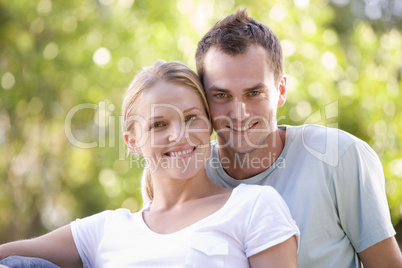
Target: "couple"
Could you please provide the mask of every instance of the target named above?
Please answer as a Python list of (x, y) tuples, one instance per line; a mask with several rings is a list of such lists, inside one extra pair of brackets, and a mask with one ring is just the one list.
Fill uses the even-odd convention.
[[(401, 253), (395, 240), (385, 193), (383, 172), (379, 159), (370, 147), (360, 140), (342, 131), (316, 126), (276, 126), (276, 110), (286, 102), (286, 77), (283, 73), (282, 53), (279, 41), (269, 28), (249, 17), (245, 10), (240, 10), (216, 24), (199, 42), (196, 55), (197, 71), (206, 93), (201, 92), (197, 77), (186, 67), (178, 63), (158, 63), (138, 74), (129, 89), (123, 105), (126, 128), (124, 138), (131, 152), (143, 155), (148, 160), (162, 158), (172, 165), (168, 168), (153, 168), (153, 173), (145, 176), (143, 195), (151, 201), (139, 213), (131, 214), (125, 210), (107, 211), (75, 222), (36, 239), (14, 242), (0, 246), (0, 259), (13, 254), (44, 258), (62, 266), (100, 266), (110, 260), (117, 262), (113, 267), (124, 266), (123, 261), (155, 261), (154, 266), (198, 267), (296, 267), (296, 250), (298, 267), (360, 267), (362, 262), (365, 267), (402, 267)], [(218, 139), (209, 145), (209, 116)], [(299, 249), (297, 246), (298, 230), (292, 221), (293, 216), (301, 232)], [(176, 107), (176, 112), (166, 106), (162, 103)], [(132, 260), (114, 255), (131, 256)], [(249, 184), (268, 185), (260, 188)], [(280, 193), (286, 205), (276, 191)]]

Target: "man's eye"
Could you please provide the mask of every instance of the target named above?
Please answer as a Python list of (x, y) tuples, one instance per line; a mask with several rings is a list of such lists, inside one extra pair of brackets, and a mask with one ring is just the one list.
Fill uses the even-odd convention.
[(220, 98), (225, 98), (227, 95), (224, 93), (219, 93), (215, 95), (215, 97)]
[(189, 115), (185, 117), (185, 122), (193, 121), (194, 120), (198, 118), (198, 116), (196, 115)]
[(260, 94), (260, 92), (258, 91), (252, 91), (249, 93), (251, 96), (255, 96)]

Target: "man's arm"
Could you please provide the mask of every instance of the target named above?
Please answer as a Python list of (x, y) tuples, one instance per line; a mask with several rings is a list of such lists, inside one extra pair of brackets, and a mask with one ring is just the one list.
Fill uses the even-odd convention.
[(372, 268), (381, 267), (394, 268), (392, 267), (398, 268), (402, 267), (402, 255), (398, 245), (394, 237), (389, 238), (384, 240), (364, 250), (358, 254), (365, 268)]
[(12, 242), (6, 244), (0, 245), (0, 260), (10, 256), (15, 255), (40, 258), (45, 259), (61, 267), (82, 267), (82, 262), (74, 242), (70, 225), (66, 225), (49, 233), (39, 237), (31, 239)]
[(339, 219), (343, 229), (359, 256), (365, 268), (369, 267), (402, 267), (401, 262), (401, 253), (394, 237), (395, 231), (392, 225), (389, 208), (386, 195), (384, 174), (380, 159), (374, 151), (368, 144), (355, 138), (355, 142), (344, 152), (334, 175), (334, 181)]

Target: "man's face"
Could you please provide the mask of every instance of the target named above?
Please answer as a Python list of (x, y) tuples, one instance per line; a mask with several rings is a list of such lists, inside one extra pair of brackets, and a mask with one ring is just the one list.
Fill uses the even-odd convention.
[(217, 134), (219, 144), (224, 150), (228, 150), (235, 153), (249, 153), (254, 151), (259, 148), (266, 148), (270, 146), (269, 138), (271, 133), (277, 129), (276, 118), (276, 109), (285, 103), (286, 95), (286, 77), (283, 77), (279, 86), (275, 85), (273, 73), (268, 63), (267, 53), (261, 46), (251, 46), (245, 53), (234, 56), (229, 55), (212, 48), (206, 53), (204, 64), (205, 71), (204, 78), (204, 85), (213, 120), (213, 126)]

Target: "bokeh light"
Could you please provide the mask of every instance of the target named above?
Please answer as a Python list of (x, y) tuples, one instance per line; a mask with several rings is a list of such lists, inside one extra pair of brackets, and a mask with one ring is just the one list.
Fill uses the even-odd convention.
[[(124, 93), (137, 71), (159, 59), (181, 61), (195, 69), (194, 53), (199, 40), (215, 22), (239, 8), (247, 8), (250, 15), (269, 26), (278, 36), (283, 47), (284, 69), (287, 76), (288, 92), (286, 104), (278, 110), (278, 123), (296, 125), (311, 123), (338, 127), (366, 141), (378, 154), (383, 164), (386, 181), (386, 190), (393, 222), (396, 226), (402, 219), (402, 102), (401, 94), (402, 78), (402, 0), (292, 0), (278, 1), (198, 0), (148, 1), (125, 0), (13, 1), (0, 0), (0, 238), (0, 242), (40, 235), (79, 217), (84, 217), (103, 210), (125, 207), (135, 211), (141, 208), (140, 183), (141, 169), (133, 156), (128, 156), (122, 136), (122, 124), (120, 110)], [(69, 141), (68, 132), (80, 143)], [(93, 108), (77, 110), (78, 104)], [(331, 118), (322, 118), (324, 113), (331, 114)], [(66, 119), (74, 110), (70, 122)], [(71, 128), (66, 132), (67, 122)]]

